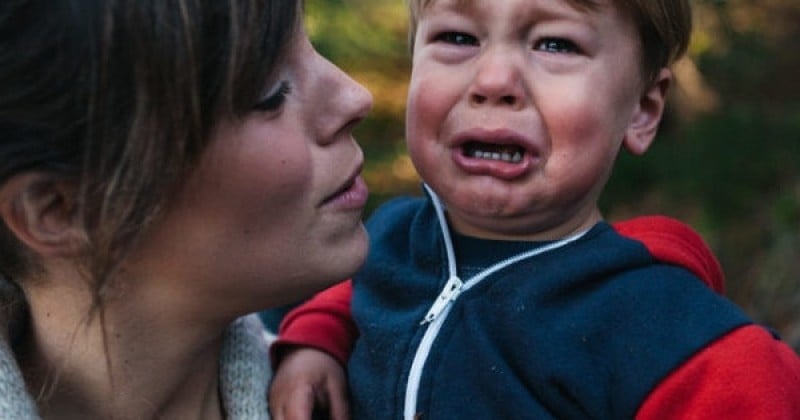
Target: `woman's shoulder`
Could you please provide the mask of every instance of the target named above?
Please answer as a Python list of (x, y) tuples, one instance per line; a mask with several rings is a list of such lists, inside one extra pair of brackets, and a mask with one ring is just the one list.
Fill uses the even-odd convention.
[(233, 322), (226, 332), (222, 353), (220, 357), (220, 380), (221, 394), (228, 419), (269, 419), (266, 397), (269, 383), (273, 374), (269, 361), (268, 348), (274, 337), (265, 328), (256, 314), (252, 314), (240, 318)]
[(12, 319), (17, 317), (16, 311), (18, 299), (16, 287), (0, 275), (0, 398), (0, 413), (3, 418), (24, 419), (37, 419), (38, 415), (34, 401), (28, 393), (9, 341)]

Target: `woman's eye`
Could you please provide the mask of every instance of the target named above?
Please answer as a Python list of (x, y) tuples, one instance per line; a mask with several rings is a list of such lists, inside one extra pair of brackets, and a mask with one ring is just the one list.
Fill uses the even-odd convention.
[(291, 87), (287, 81), (282, 81), (275, 89), (264, 98), (254, 105), (253, 110), (258, 111), (263, 111), (265, 112), (278, 110), (284, 103), (288, 94), (291, 92)]
[(465, 45), (474, 46), (478, 45), (478, 40), (473, 36), (465, 33), (459, 32), (442, 32), (435, 37), (435, 41), (442, 42), (449, 44), (460, 45)]
[(534, 49), (552, 53), (575, 53), (579, 52), (577, 45), (571, 41), (559, 38), (543, 38), (535, 45)]

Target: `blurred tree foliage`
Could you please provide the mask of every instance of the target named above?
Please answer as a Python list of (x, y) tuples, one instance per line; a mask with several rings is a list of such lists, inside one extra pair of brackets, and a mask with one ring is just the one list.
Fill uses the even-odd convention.
[[(675, 66), (677, 81), (658, 140), (645, 156), (635, 157), (622, 153), (601, 204), (610, 220), (646, 213), (663, 213), (690, 223), (704, 236), (721, 260), (727, 276), (727, 294), (757, 319), (775, 327), (787, 341), (800, 351), (800, 77), (800, 52), (800, 0), (695, 0), (695, 32), (688, 56)], [(409, 70), (406, 4), (404, 0), (309, 0), (306, 4), (308, 30), (318, 50), (368, 87), (375, 95), (375, 107), (370, 117), (356, 132), (367, 156), (366, 177), (372, 192), (371, 208), (395, 194), (419, 194), (419, 182), (403, 147), (404, 108)]]

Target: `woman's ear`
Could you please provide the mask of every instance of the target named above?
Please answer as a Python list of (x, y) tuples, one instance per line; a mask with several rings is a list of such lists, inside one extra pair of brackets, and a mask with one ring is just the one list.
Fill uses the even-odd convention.
[(73, 186), (64, 181), (42, 173), (24, 173), (13, 177), (0, 186), (0, 214), (8, 229), (23, 243), (37, 254), (45, 256), (75, 257), (85, 245), (85, 233), (76, 216), (77, 209)]
[(637, 108), (633, 115), (629, 126), (626, 132), (623, 143), (630, 152), (636, 155), (640, 155), (646, 152), (652, 143), (656, 134), (663, 114), (668, 90), (673, 78), (671, 70), (667, 68), (662, 68), (655, 80), (643, 93), (640, 98)]

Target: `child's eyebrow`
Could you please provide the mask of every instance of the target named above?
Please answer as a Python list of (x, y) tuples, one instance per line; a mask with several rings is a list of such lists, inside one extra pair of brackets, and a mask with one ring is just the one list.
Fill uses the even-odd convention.
[(458, 9), (458, 8), (471, 10), (475, 8), (475, 0), (430, 0), (423, 3), (423, 11), (428, 10), (432, 8), (453, 9)]
[(488, 12), (487, 8), (491, 8), (495, 1), (506, 1), (504, 0), (431, 0), (426, 2), (427, 6), (420, 12), (420, 17), (424, 17), (426, 13), (434, 12), (445, 13), (452, 13), (463, 16), (469, 16), (475, 18), (479, 18)]
[[(423, 0), (421, 3), (423, 16), (428, 11), (437, 9), (441, 11), (451, 11), (459, 13), (468, 13), (470, 14), (478, 12), (484, 7), (491, 7), (492, 2), (498, 0), (489, 0), (485, 1), (475, 0)], [(559, 6), (566, 6), (566, 8), (581, 14), (590, 14), (598, 11), (604, 7), (611, 6), (612, 1), (608, 0), (561, 0)], [(539, 4), (531, 5), (531, 9), (539, 16), (558, 17), (564, 16), (562, 12), (553, 12), (553, 7)]]

